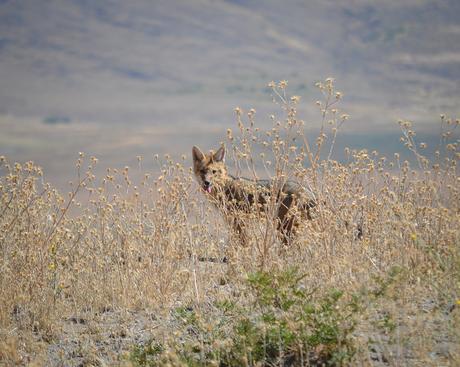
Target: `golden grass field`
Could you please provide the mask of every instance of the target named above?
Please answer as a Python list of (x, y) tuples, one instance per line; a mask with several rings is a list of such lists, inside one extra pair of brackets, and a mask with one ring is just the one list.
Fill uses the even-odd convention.
[[(299, 182), (316, 196), (317, 204), (311, 221), (303, 222), (292, 244), (285, 248), (278, 239), (272, 212), (247, 214), (251, 243), (243, 248), (193, 180), (190, 155), (174, 162), (169, 156), (155, 157), (158, 175), (143, 171), (143, 157), (138, 157), (138, 166), (119, 170), (111, 169), (95, 177), (96, 158), (81, 154), (75, 166), (79, 176), (65, 195), (43, 180), (43, 171), (32, 163), (14, 163), (0, 157), (0, 365), (71, 366), (301, 366), (320, 365), (383, 366), (460, 366), (460, 180), (457, 166), (460, 154), (455, 132), (460, 121), (441, 115), (439, 146), (430, 148), (418, 140), (409, 121), (400, 121), (402, 145), (413, 155), (411, 162), (401, 160), (398, 153), (385, 157), (376, 152), (346, 149), (343, 161), (334, 161), (334, 146), (348, 117), (338, 109), (342, 95), (335, 90), (333, 78), (317, 84), (322, 99), (318, 102), (320, 135), (308, 136), (296, 109), (300, 97), (288, 96), (286, 82), (271, 83), (274, 101), (279, 105), (279, 116), (271, 116), (270, 129), (258, 127), (255, 110), (236, 109), (237, 127), (226, 132), (227, 162), (231, 173)], [(357, 236), (357, 228), (362, 228), (362, 239)], [(428, 147), (436, 152), (425, 156)], [(216, 150), (220, 142), (210, 142)]]

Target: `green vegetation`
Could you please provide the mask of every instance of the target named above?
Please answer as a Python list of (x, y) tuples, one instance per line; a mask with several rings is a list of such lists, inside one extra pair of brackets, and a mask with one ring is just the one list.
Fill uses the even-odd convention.
[(345, 301), (343, 292), (334, 290), (318, 298), (314, 290), (307, 291), (300, 283), (302, 278), (297, 269), (293, 268), (275, 274), (261, 271), (249, 275), (243, 291), (250, 301), (242, 304), (235, 299), (214, 304), (211, 312), (201, 314), (191, 308), (179, 308), (173, 313), (179, 322), (178, 329), (182, 334), (165, 348), (153, 342), (142, 347), (137, 345), (129, 357), (137, 366), (164, 365), (178, 361), (188, 366), (228, 366), (259, 365), (263, 366), (280, 365), (303, 365), (312, 364), (341, 365), (351, 360), (355, 352), (352, 335), (360, 308), (356, 298)]

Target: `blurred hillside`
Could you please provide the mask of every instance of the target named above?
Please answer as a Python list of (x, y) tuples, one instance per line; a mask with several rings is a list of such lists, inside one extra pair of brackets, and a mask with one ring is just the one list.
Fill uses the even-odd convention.
[(120, 166), (133, 163), (138, 153), (148, 157), (155, 153), (188, 153), (190, 144), (200, 144), (208, 149), (224, 138), (226, 128), (234, 125), (233, 107), (257, 108), (257, 122), (264, 126), (270, 123), (266, 115), (276, 110), (266, 86), (270, 80), (289, 80), (289, 92), (303, 96), (301, 113), (313, 131), (319, 118), (313, 102), (319, 98), (313, 82), (332, 75), (345, 96), (342, 108), (353, 117), (344, 128), (343, 144), (391, 151), (398, 143), (395, 121), (400, 118), (416, 121), (416, 128), (430, 142), (438, 131), (439, 113), (446, 113), (458, 118), (460, 83), (460, 2), (456, 0), (429, 1), (417, 0), (371, 2), (362, 0), (336, 1), (246, 1), (242, 0), (148, 1), (22, 1), (2, 0), (0, 6), (0, 153), (19, 160), (33, 160), (44, 167), (50, 178), (62, 183), (72, 176), (72, 162), (80, 150), (99, 157), (105, 165)]

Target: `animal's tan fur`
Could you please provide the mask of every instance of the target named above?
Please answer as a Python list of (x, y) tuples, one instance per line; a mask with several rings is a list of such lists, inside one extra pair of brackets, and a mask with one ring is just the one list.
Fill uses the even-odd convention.
[[(245, 230), (247, 214), (252, 212), (260, 214), (267, 212), (271, 203), (275, 214), (276, 226), (282, 237), (283, 243), (287, 245), (291, 241), (294, 228), (298, 225), (300, 218), (305, 217), (310, 218), (310, 210), (315, 204), (314, 200), (308, 196), (301, 186), (291, 181), (283, 182), (278, 190), (274, 181), (268, 180), (253, 180), (234, 177), (228, 173), (224, 162), (225, 148), (221, 147), (215, 152), (204, 153), (195, 145), (192, 150), (194, 174), (200, 186), (208, 197), (222, 212), (240, 238), (243, 244), (247, 244), (248, 240)], [(276, 199), (270, 201), (270, 197)]]

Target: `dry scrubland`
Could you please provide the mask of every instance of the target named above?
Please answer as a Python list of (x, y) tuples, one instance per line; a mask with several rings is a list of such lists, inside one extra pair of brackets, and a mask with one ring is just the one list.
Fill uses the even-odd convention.
[[(92, 174), (98, 159), (80, 156), (77, 163), (78, 178), (65, 196), (43, 181), (41, 170), (32, 163), (12, 163), (1, 157), (0, 198), (0, 365), (59, 365), (208, 366), (292, 366), (325, 365), (452, 366), (460, 364), (459, 336), (460, 300), (460, 185), (457, 168), (459, 146), (453, 133), (459, 122), (441, 115), (440, 142), (433, 157), (426, 158), (424, 142), (418, 142), (409, 122), (401, 121), (402, 142), (413, 154), (413, 166), (396, 155), (384, 158), (378, 152), (346, 150), (343, 164), (333, 160), (336, 136), (348, 117), (337, 110), (341, 97), (331, 78), (317, 85), (323, 100), (318, 101), (320, 136), (308, 136), (295, 110), (300, 98), (287, 96), (286, 82), (272, 83), (274, 101), (280, 105), (280, 113), (262, 126), (255, 119), (255, 111), (236, 110), (238, 127), (226, 135), (230, 172), (272, 178), (279, 184), (288, 178), (299, 182), (314, 194), (318, 203), (311, 221), (302, 224), (294, 241), (285, 249), (277, 237), (272, 209), (250, 225), (250, 245), (242, 248), (199, 189), (190, 172), (191, 159), (187, 156), (176, 162), (169, 157), (154, 157), (162, 174), (157, 177), (142, 170), (143, 157), (139, 157), (139, 166), (120, 170), (108, 169), (104, 178)], [(248, 213), (248, 221), (258, 213)], [(134, 182), (133, 175), (143, 177)]]

